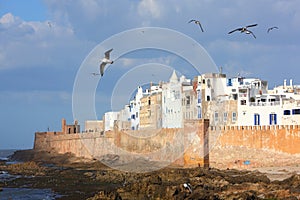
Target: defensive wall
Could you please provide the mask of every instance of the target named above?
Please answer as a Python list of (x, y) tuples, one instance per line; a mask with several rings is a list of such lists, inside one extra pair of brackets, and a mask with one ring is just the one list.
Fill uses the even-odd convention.
[(232, 146), (249, 148), (256, 149), (264, 149), (290, 154), (300, 154), (300, 125), (271, 125), (269, 126), (233, 126), (209, 127), (210, 142), (218, 138), (216, 143), (217, 147), (225, 147)]
[[(184, 129), (166, 129), (131, 131), (119, 131), (117, 130), (99, 133), (84, 133), (52, 132), (37, 132), (35, 135), (34, 149), (59, 153), (65, 153), (70, 152), (79, 157), (91, 158), (100, 160), (106, 155), (123, 155), (127, 157), (136, 158), (140, 156), (155, 161), (166, 161), (184, 167), (207, 166), (211, 163), (233, 162), (240, 161), (242, 153), (249, 151), (251, 155), (245, 154), (247, 159), (252, 158), (251, 165), (253, 160), (258, 163), (267, 156), (262, 157), (262, 152), (275, 152), (281, 159), (281, 155), (288, 155), (293, 157), (300, 154), (300, 125), (278, 126), (279, 125), (268, 126), (229, 126), (209, 127), (209, 120), (191, 120), (186, 122)], [(218, 149), (219, 154), (215, 153), (215, 149)], [(274, 161), (272, 153), (270, 160)]]
[(121, 131), (117, 130), (97, 133), (69, 133), (65, 131), (64, 125), (64, 121), (62, 122), (63, 126), (61, 132), (36, 132), (35, 135), (34, 149), (39, 150), (60, 153), (65, 153), (70, 152), (79, 157), (89, 158), (101, 160), (107, 155), (119, 155), (127, 158), (128, 162), (132, 159), (142, 157), (152, 161), (160, 161), (172, 163), (179, 166), (186, 167), (203, 166), (208, 167), (209, 160), (208, 153), (208, 132), (209, 120), (190, 120), (185, 123), (185, 127), (181, 129), (162, 129), (152, 130), (130, 131)]

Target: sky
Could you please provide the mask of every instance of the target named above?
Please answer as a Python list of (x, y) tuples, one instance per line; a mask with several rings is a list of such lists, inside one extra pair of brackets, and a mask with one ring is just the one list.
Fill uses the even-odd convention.
[[(79, 70), (85, 60), (97, 46), (113, 36), (128, 30), (146, 27), (158, 27), (165, 28), (179, 32), (191, 38), (202, 46), (218, 67), (222, 67), (222, 72), (231, 77), (238, 75), (258, 78), (268, 81), (270, 88), (283, 84), (284, 79), (293, 79), (293, 84), (300, 84), (300, 55), (300, 0), (192, 0), (186, 1), (164, 0), (28, 0), (0, 0), (0, 149), (27, 149), (33, 147), (34, 133), (38, 131), (54, 130), (58, 132), (61, 128), (61, 119), (65, 118), (69, 124), (73, 123), (72, 99), (74, 87)], [(197, 74), (191, 70), (184, 70), (189, 64), (183, 59), (172, 53), (155, 49), (143, 49), (138, 51), (131, 51), (119, 57), (117, 61), (106, 69), (105, 74), (102, 78), (89, 76), (90, 80), (98, 84), (95, 93), (95, 110), (97, 116), (100, 120), (105, 112), (110, 111), (113, 85), (126, 73), (136, 67), (150, 63), (155, 63), (181, 71), (186, 77), (191, 78)], [(237, 32), (227, 33), (235, 28), (258, 23), (256, 27), (250, 28), (257, 37)], [(196, 24), (188, 23), (189, 19), (196, 19), (201, 22), (204, 32), (200, 31)], [(138, 77), (150, 77), (149, 73), (136, 70)], [(132, 95), (133, 91), (124, 91), (124, 94), (113, 94), (117, 99), (119, 95)], [(98, 60), (91, 72), (97, 72), (99, 64)], [(279, 27), (267, 33), (267, 29), (273, 26)], [(169, 70), (161, 70), (160, 74), (169, 73)], [(114, 49), (112, 54), (118, 51)]]

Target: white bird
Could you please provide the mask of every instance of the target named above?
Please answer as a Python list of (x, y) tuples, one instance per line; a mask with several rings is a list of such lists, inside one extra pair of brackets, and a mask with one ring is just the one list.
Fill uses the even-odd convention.
[(105, 52), (105, 56), (101, 61), (100, 67), (100, 71), (101, 77), (102, 77), (104, 73), (104, 69), (107, 63), (108, 64), (113, 64), (113, 62), (114, 61), (110, 60), (110, 52), (114, 49), (111, 49)]
[(247, 28), (257, 26), (257, 24), (253, 24), (251, 25), (250, 25), (243, 27), (238, 28), (233, 30), (227, 33), (230, 34), (236, 31), (240, 31), (241, 33), (252, 34), (255, 39), (257, 37), (253, 34), (254, 33)]
[(191, 185), (189, 183), (185, 183), (183, 184), (184, 188), (188, 189), (192, 194), (192, 192)]
[(188, 23), (194, 22), (195, 24), (199, 25), (200, 28), (203, 33), (204, 31), (201, 24), (199, 20), (191, 19)]

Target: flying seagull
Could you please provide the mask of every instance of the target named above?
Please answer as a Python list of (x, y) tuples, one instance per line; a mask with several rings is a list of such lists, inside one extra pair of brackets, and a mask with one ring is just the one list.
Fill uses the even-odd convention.
[(241, 33), (252, 34), (255, 39), (257, 37), (253, 34), (254, 33), (247, 28), (253, 27), (259, 25), (257, 24), (253, 24), (251, 25), (250, 25), (243, 27), (238, 28), (233, 30), (227, 33), (230, 34), (236, 31), (240, 31)]
[(111, 49), (105, 52), (105, 57), (100, 61), (102, 61), (100, 65), (100, 71), (101, 77), (102, 77), (104, 73), (104, 69), (107, 63), (108, 64), (113, 64), (113, 62), (114, 61), (110, 60), (110, 52), (114, 49)]
[(268, 33), (272, 30), (274, 29), (278, 29), (278, 27), (276, 26), (272, 27), (271, 27), (267, 29), (267, 33)]
[(193, 19), (191, 19), (188, 23), (194, 22), (195, 24), (199, 25), (200, 28), (203, 33), (204, 31), (200, 22), (200, 21)]

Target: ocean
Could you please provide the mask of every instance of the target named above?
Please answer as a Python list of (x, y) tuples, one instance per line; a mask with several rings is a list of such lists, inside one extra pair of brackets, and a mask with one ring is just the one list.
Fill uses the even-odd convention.
[[(27, 188), (24, 187), (20, 188), (9, 188), (3, 187), (1, 188), (2, 183), (13, 180), (14, 179), (21, 178), (21, 176), (19, 175), (12, 175), (5, 171), (0, 171), (0, 199), (7, 200), (7, 199), (12, 200), (42, 200), (40, 199), (47, 200), (53, 200), (58, 198), (62, 196), (57, 194), (55, 194), (51, 189), (47, 189)], [(0, 150), (0, 161), (7, 161), (9, 156), (13, 154), (16, 150)]]
[(7, 150), (0, 150), (0, 160), (7, 160), (8, 158), (8, 156), (12, 155), (16, 150), (9, 149)]

